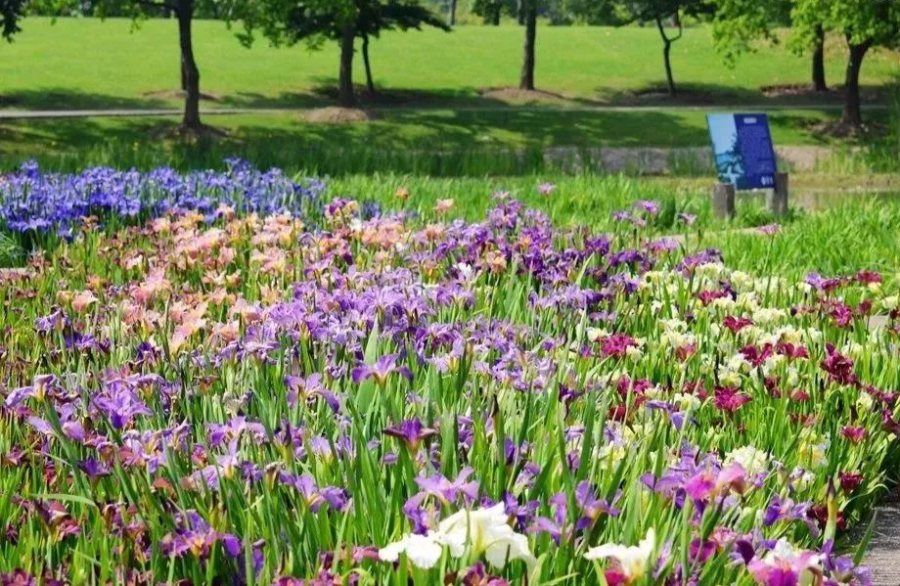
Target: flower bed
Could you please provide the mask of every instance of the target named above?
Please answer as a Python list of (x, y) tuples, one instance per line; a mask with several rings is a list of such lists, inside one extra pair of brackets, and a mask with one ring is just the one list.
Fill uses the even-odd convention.
[(318, 200), (323, 184), (316, 181), (297, 183), (276, 169), (261, 173), (244, 161), (230, 158), (226, 172), (203, 171), (182, 175), (169, 168), (160, 168), (148, 173), (116, 170), (102, 167), (90, 168), (76, 175), (66, 175), (42, 172), (36, 163), (24, 163), (18, 172), (0, 178), (0, 221), (10, 231), (19, 233), (38, 232), (54, 232), (66, 236), (87, 217), (94, 217), (117, 225), (156, 217), (193, 211), (204, 214), (212, 220), (220, 204), (244, 213), (304, 215), (320, 207)]
[[(400, 216), (362, 220), (356, 202), (338, 199), (323, 208), (316, 228), (262, 200), (259, 206), (162, 206), (143, 224), (101, 229), (58, 218), (72, 236), (21, 269), (0, 272), (5, 333), (0, 361), (0, 571), (6, 580), (87, 583), (213, 582), (406, 584), (599, 583), (868, 583), (867, 571), (839, 553), (844, 530), (863, 519), (898, 461), (896, 299), (871, 271), (834, 279), (813, 276), (801, 283), (729, 270), (713, 250), (686, 252), (671, 242), (649, 240), (635, 221), (610, 236), (554, 228), (544, 216), (502, 199), (484, 221), (421, 224)], [(889, 327), (870, 331), (865, 318), (873, 312), (892, 313)], [(655, 212), (645, 201), (628, 213), (633, 219)], [(145, 186), (147, 177), (125, 175), (110, 180)], [(122, 214), (122, 202), (112, 196), (106, 213)]]

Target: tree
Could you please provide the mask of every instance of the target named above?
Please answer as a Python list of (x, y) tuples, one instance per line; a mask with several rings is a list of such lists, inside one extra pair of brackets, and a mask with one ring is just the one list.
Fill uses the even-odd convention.
[(537, 22), (538, 0), (522, 0), (524, 13), (525, 34), (523, 63), (520, 80), (520, 89), (533, 91), (535, 88), (534, 80), (535, 64), (535, 49)]
[[(46, 8), (57, 14), (64, 10), (83, 12), (87, 11), (101, 18), (129, 15), (136, 21), (150, 17), (166, 17), (172, 14), (177, 21), (179, 34), (179, 58), (181, 77), (181, 84), (185, 97), (181, 128), (188, 133), (195, 134), (208, 131), (201, 121), (199, 109), (200, 93), (200, 72), (194, 54), (192, 25), (195, 14), (201, 12), (207, 14), (214, 10), (219, 10), (224, 6), (231, 8), (241, 0), (96, 0), (90, 3), (85, 3), (80, 0), (35, 0), (36, 4)], [(11, 1), (17, 0), (0, 0), (0, 2)]]
[(820, 24), (815, 26), (812, 54), (812, 79), (814, 92), (824, 92), (828, 90), (826, 79), (824, 58), (825, 52), (825, 40), (826, 38), (824, 29)]
[(570, 15), (573, 22), (597, 26), (618, 26), (630, 22), (633, 18), (619, 1), (615, 0), (560, 0), (560, 10)]
[(342, 107), (353, 107), (356, 101), (352, 77), (355, 39), (361, 37), (368, 89), (374, 92), (369, 55), (369, 39), (380, 35), (380, 31), (392, 29), (409, 30), (428, 25), (445, 30), (450, 30), (442, 19), (414, 0), (260, 0), (243, 4), (240, 16), (244, 23), (245, 31), (239, 36), (245, 44), (253, 43), (256, 28), (276, 46), (284, 44), (292, 45), (302, 41), (315, 50), (328, 40), (339, 42), (340, 48), (338, 102)]
[[(474, 0), (471, 10), (473, 14), (480, 16), (484, 19), (484, 23), (496, 26), (500, 24), (501, 16), (505, 8), (509, 11), (508, 3), (504, 0)], [(522, 0), (523, 2), (528, 0)]]
[[(668, 92), (673, 98), (676, 94), (676, 88), (671, 65), (671, 45), (683, 36), (683, 25), (682, 20), (685, 15), (697, 16), (710, 10), (709, 0), (629, 0), (626, 5), (635, 20), (655, 23), (663, 41), (663, 54), (667, 83)], [(671, 21), (677, 29), (677, 33), (670, 37), (666, 30), (665, 21)]]
[[(779, 41), (772, 29), (773, 25), (791, 25), (791, 12), (797, 0), (715, 0), (715, 15), (713, 21), (713, 36), (715, 45), (729, 66), (733, 66), (739, 54), (753, 50), (753, 40), (762, 39), (776, 45)], [(824, 59), (825, 31), (820, 22), (810, 21), (812, 34), (801, 37), (792, 33), (789, 44), (792, 50), (799, 54), (811, 53), (811, 76), (813, 90), (820, 92), (827, 91)]]
[(851, 128), (860, 129), (862, 122), (859, 80), (864, 58), (871, 49), (878, 46), (895, 46), (900, 43), (900, 3), (886, 0), (795, 0), (792, 16), (797, 33), (801, 39), (807, 39), (810, 43), (821, 31), (832, 31), (842, 35), (846, 40), (849, 52), (844, 88), (844, 102), (842, 122)]
[(13, 35), (19, 32), (18, 21), (24, 12), (25, 4), (25, 0), (0, 0), (0, 36), (11, 43)]
[(361, 5), (358, 19), (357, 28), (362, 39), (362, 54), (365, 68), (367, 89), (371, 95), (376, 92), (372, 75), (369, 53), (369, 37), (378, 38), (383, 30), (396, 30), (407, 31), (412, 29), (420, 30), (423, 25), (431, 26), (446, 31), (450, 31), (450, 27), (440, 18), (415, 0), (392, 0), (385, 2), (373, 1), (369, 0)]

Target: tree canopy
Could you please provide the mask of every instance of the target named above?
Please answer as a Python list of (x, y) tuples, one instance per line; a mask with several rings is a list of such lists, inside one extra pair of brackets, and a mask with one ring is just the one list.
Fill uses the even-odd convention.
[(761, 39), (775, 43), (777, 39), (773, 32), (773, 26), (789, 24), (792, 0), (713, 0), (714, 6), (712, 21), (713, 38), (715, 46), (728, 65), (733, 65), (740, 54), (754, 50), (753, 43)]
[(355, 104), (355, 94), (352, 82), (352, 66), (355, 38), (362, 38), (369, 86), (373, 89), (368, 54), (368, 38), (379, 36), (382, 31), (394, 29), (402, 30), (419, 29), (423, 26), (431, 26), (444, 30), (449, 30), (445, 20), (415, 0), (262, 0), (245, 5), (240, 13), (245, 29), (239, 36), (245, 44), (253, 43), (255, 30), (259, 31), (274, 45), (305, 43), (312, 48), (319, 48), (324, 41), (338, 41), (342, 47), (339, 72), (339, 103), (345, 107)]
[(0, 0), (0, 35), (8, 41), (12, 41), (13, 35), (21, 31), (17, 23), (25, 10), (25, 0)]

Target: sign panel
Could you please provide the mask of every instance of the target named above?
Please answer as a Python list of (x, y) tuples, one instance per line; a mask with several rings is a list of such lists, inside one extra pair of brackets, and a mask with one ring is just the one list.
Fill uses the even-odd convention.
[(775, 184), (776, 160), (769, 129), (767, 116), (763, 114), (709, 114), (707, 118), (716, 166), (720, 181), (734, 184), (737, 190), (762, 189), (773, 189)]

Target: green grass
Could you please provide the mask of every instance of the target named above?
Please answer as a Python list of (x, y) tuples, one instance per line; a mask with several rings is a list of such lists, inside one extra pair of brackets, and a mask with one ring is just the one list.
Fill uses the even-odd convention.
[[(529, 207), (546, 213), (557, 225), (587, 225), (604, 231), (614, 228), (610, 218), (612, 212), (627, 208), (639, 200), (658, 200), (680, 212), (684, 211), (701, 216), (699, 220), (706, 226), (713, 226), (709, 205), (701, 190), (673, 188), (660, 183), (641, 181), (622, 176), (601, 176), (553, 177), (549, 179), (539, 176), (517, 177), (457, 178), (441, 179), (390, 174), (374, 174), (333, 178), (327, 181), (328, 197), (343, 197), (376, 202), (386, 211), (410, 210), (429, 219), (438, 200), (449, 198), (454, 200), (454, 216), (470, 221), (477, 221), (485, 216), (497, 203), (493, 196), (497, 192), (506, 192)], [(541, 195), (536, 187), (543, 182), (550, 182), (556, 187), (549, 196)], [(659, 226), (662, 231), (678, 230), (674, 218), (669, 218)], [(409, 199), (405, 203), (394, 196), (401, 186), (409, 192)]]
[[(511, 109), (473, 112), (437, 109), (383, 112), (378, 120), (356, 124), (317, 124), (304, 122), (297, 114), (207, 116), (207, 122), (229, 132), (229, 137), (196, 143), (160, 140), (161, 131), (176, 124), (176, 118), (41, 120), (0, 122), (0, 171), (33, 157), (49, 168), (74, 170), (93, 165), (148, 168), (165, 164), (185, 169), (221, 166), (223, 158), (237, 155), (256, 164), (330, 175), (381, 172), (415, 173), (442, 176), (520, 175), (561, 170), (572, 171), (571, 156), (580, 151), (602, 169), (590, 149), (602, 146), (621, 147), (657, 146), (662, 147), (704, 147), (709, 143), (703, 112), (676, 109), (633, 112), (578, 112)], [(837, 114), (803, 110), (787, 110), (770, 114), (775, 144), (844, 146), (812, 130), (810, 124), (834, 118)], [(874, 169), (859, 165), (864, 171), (896, 172), (891, 143), (883, 147), (877, 140), (869, 150), (889, 150)], [(556, 146), (575, 147), (560, 161), (545, 161), (544, 150)], [(709, 169), (676, 169), (679, 174), (709, 174)], [(879, 119), (887, 118), (887, 112), (879, 112)]]
[[(852, 145), (820, 131), (817, 123), (835, 120), (839, 113), (839, 95), (811, 98), (831, 106), (813, 110), (805, 97), (765, 98), (758, 89), (764, 85), (806, 83), (807, 59), (790, 53), (783, 46), (765, 47), (741, 60), (734, 71), (725, 67), (713, 50), (708, 27), (690, 28), (674, 50), (675, 75), (686, 92), (677, 101), (633, 95), (659, 85), (662, 72), (656, 31), (648, 28), (540, 27), (538, 49), (538, 85), (552, 94), (529, 105), (481, 95), (481, 89), (515, 85), (519, 64), (522, 30), (506, 24), (500, 27), (462, 26), (450, 34), (437, 31), (387, 34), (373, 45), (374, 69), (382, 97), (364, 100), (363, 106), (375, 109), (374, 120), (358, 125), (307, 124), (299, 113), (208, 116), (206, 121), (231, 133), (227, 139), (196, 145), (160, 140), (160, 129), (174, 125), (176, 118), (0, 121), (0, 171), (32, 157), (53, 168), (74, 169), (95, 164), (145, 168), (165, 164), (188, 169), (219, 165), (223, 157), (237, 155), (261, 165), (337, 175), (383, 171), (440, 175), (528, 174), (552, 171), (540, 152), (547, 147), (649, 146), (676, 147), (708, 145), (705, 113), (746, 104), (780, 107), (770, 112), (774, 141), (780, 145)], [(0, 107), (21, 109), (142, 108), (179, 107), (178, 97), (153, 95), (177, 87), (179, 65), (174, 21), (148, 20), (135, 30), (127, 19), (28, 19), (13, 44), (0, 47)], [(260, 41), (251, 50), (242, 47), (222, 22), (198, 21), (195, 27), (196, 50), (202, 73), (202, 90), (216, 97), (203, 107), (295, 108), (328, 105), (327, 90), (334, 86), (337, 57), (333, 43), (316, 53), (301, 47), (275, 49)], [(866, 95), (885, 95), (897, 80), (896, 54), (878, 50), (868, 57), (862, 74)], [(846, 58), (841, 39), (829, 39), (827, 67), (832, 83), (839, 82)], [(894, 143), (881, 146), (873, 170), (895, 171)], [(875, 137), (884, 135), (890, 112), (883, 109), (866, 112)], [(597, 106), (637, 103), (651, 109), (605, 110)]]
[(716, 237), (713, 244), (722, 249), (729, 266), (750, 271), (770, 270), (779, 274), (797, 276), (813, 271), (828, 275), (850, 274), (858, 270), (870, 270), (884, 272), (886, 278), (892, 280), (900, 279), (900, 230), (900, 199), (897, 194), (879, 197), (863, 196), (848, 199), (832, 208), (815, 213), (804, 214), (796, 220), (785, 225), (783, 231), (774, 238), (765, 266), (760, 266), (760, 259), (767, 257), (768, 238), (752, 235), (736, 234)]
[[(28, 108), (148, 107), (174, 102), (147, 96), (151, 92), (175, 89), (180, 78), (176, 21), (147, 20), (134, 33), (129, 20), (59, 19), (53, 25), (49, 19), (30, 18), (23, 21), (23, 30), (12, 45), (0, 47), (0, 91), (11, 105)], [(479, 97), (479, 89), (516, 85), (521, 56), (522, 28), (510, 25), (498, 27), (462, 26), (449, 33), (434, 30), (408, 33), (388, 33), (374, 43), (371, 50), (376, 81), (385, 88), (426, 93), (406, 95), (404, 103), (419, 106), (432, 102), (474, 106), (498, 105), (496, 100)], [(261, 38), (250, 51), (242, 47), (222, 22), (198, 21), (195, 25), (195, 45), (203, 90), (221, 98), (217, 105), (257, 107), (288, 107), (318, 104), (324, 100), (312, 90), (333, 85), (337, 71), (337, 48), (330, 42), (319, 52), (310, 52), (302, 46), (275, 50)], [(660, 40), (654, 28), (541, 27), (538, 33), (537, 82), (542, 89), (582, 99), (622, 101), (622, 92), (658, 87), (663, 81)], [(764, 98), (758, 89), (764, 85), (808, 83), (808, 58), (792, 54), (783, 46), (764, 48), (742, 59), (733, 71), (725, 67), (713, 49), (708, 27), (691, 28), (672, 49), (676, 80), (695, 91), (712, 92), (722, 99), (757, 102)], [(866, 59), (862, 81), (868, 87), (897, 81), (896, 55), (877, 50)], [(827, 75), (833, 84), (841, 82), (846, 61), (842, 40), (835, 38), (828, 44)], [(362, 81), (361, 58), (356, 64), (356, 80)]]

